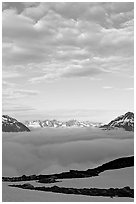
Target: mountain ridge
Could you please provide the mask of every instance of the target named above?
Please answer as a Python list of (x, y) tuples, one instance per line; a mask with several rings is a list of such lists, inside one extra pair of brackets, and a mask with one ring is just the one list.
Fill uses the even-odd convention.
[(126, 130), (127, 131), (134, 131), (134, 113), (132, 112), (128, 112), (123, 115), (121, 115), (117, 117), (113, 120), (107, 124), (100, 126), (100, 128), (110, 129), (117, 128), (122, 128)]
[(50, 120), (48, 119), (44, 120), (39, 120), (25, 121), (25, 125), (28, 127), (41, 128), (51, 127), (54, 128), (52, 127), (56, 128), (63, 127), (61, 128), (70, 127), (98, 127), (103, 124), (101, 123), (96, 123), (88, 121), (81, 121), (73, 119), (72, 120), (64, 121), (59, 121), (55, 119)]
[(23, 123), (22, 123), (18, 121), (14, 118), (10, 117), (7, 115), (3, 115), (2, 118), (2, 131), (5, 132), (15, 132), (30, 131), (29, 127), (30, 128), (44, 128), (48, 127), (53, 128), (66, 128), (70, 127), (75, 128), (82, 127), (80, 128), (91, 127), (97, 127), (102, 128), (106, 130), (108, 130), (116, 128), (122, 128), (126, 130), (127, 131), (134, 131), (134, 113), (132, 112), (128, 112), (123, 115), (121, 115), (112, 120), (107, 124), (98, 123), (94, 122), (86, 121), (81, 121), (74, 119), (66, 121), (61, 121), (54, 119), (48, 120), (50, 119), (42, 120), (36, 120), (26, 121)]
[(30, 129), (27, 127), (25, 125), (14, 118), (11, 117), (7, 115), (2, 115), (2, 132), (23, 132), (25, 131), (30, 132)]

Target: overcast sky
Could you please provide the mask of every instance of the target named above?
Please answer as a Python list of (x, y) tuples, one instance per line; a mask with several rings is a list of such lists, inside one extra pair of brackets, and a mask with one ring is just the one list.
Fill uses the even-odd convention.
[(74, 117), (99, 121), (109, 121), (114, 116), (125, 113), (127, 111), (133, 111), (133, 50), (134, 38), (133, 34), (134, 24), (134, 7), (133, 3), (68, 3), (6, 3), (3, 3), (3, 100), (3, 114), (7, 114), (21, 120), (47, 118), (47, 117), (70, 118)]

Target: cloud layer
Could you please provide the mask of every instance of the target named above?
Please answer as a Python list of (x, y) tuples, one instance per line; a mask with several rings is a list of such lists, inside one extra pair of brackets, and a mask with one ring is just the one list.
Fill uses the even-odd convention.
[(3, 11), (3, 64), (7, 66), (12, 65), (21, 65), (28, 67), (32, 62), (38, 69), (42, 69), (42, 75), (40, 74), (29, 81), (35, 81), (51, 79), (62, 77), (85, 77), (97, 75), (97, 74), (110, 71), (117, 71), (113, 68), (118, 66), (118, 70), (122, 71), (131, 60), (132, 64), (133, 50), (133, 3), (70, 3), (45, 3), (33, 4), (31, 5), (26, 3), (24, 8), (20, 14), (17, 7), (8, 8)]
[(133, 155), (133, 133), (121, 131), (116, 131), (116, 135), (114, 131), (106, 132), (101, 130), (85, 129), (49, 129), (43, 130), (36, 130), (29, 133), (3, 133), (3, 175), (6, 176), (12, 175), (33, 174), (37, 174), (41, 172), (46, 173), (60, 172), (74, 168), (77, 169), (85, 169), (94, 167), (105, 162), (122, 156)]
[[(133, 88), (133, 84), (130, 80), (130, 76), (133, 76), (133, 67), (134, 27), (134, 3), (130, 2), (114, 3), (93, 3), (88, 2), (84, 3), (76, 2), (51, 2), (33, 3), (3, 2), (2, 24), (3, 68), (3, 104), (7, 103), (9, 99), (18, 107), (23, 106), (29, 106), (40, 109), (46, 103), (46, 96), (51, 91), (50, 100), (54, 100), (52, 97), (56, 98), (54, 90), (49, 84), (49, 89), (48, 93), (42, 92), (44, 84), (48, 82), (59, 83), (55, 88), (60, 90), (66, 82), (72, 80), (78, 82), (81, 90), (81, 84), (88, 80), (99, 83), (91, 83), (93, 98), (97, 98), (97, 87), (101, 81), (101, 88), (107, 92), (109, 86), (114, 88), (109, 90), (114, 90), (115, 77), (119, 83), (121, 79), (124, 85), (123, 90), (127, 92)], [(65, 97), (62, 90), (61, 100), (55, 102), (62, 107), (61, 101)], [(68, 98), (73, 98), (74, 92), (71, 86), (68, 91), (72, 93)], [(89, 82), (84, 89), (90, 94)], [(65, 106), (69, 106), (70, 102), (65, 102)], [(80, 110), (86, 105), (81, 105)], [(102, 95), (100, 89), (98, 95)], [(94, 108), (100, 108), (101, 104)], [(54, 109), (60, 108), (55, 105)], [(49, 109), (52, 109), (52, 105), (50, 105)], [(81, 102), (81, 96), (78, 96)], [(48, 101), (46, 105), (52, 102)], [(70, 106), (76, 106), (74, 103)], [(118, 100), (118, 92), (116, 96)], [(35, 100), (38, 103), (34, 104)], [(43, 98), (44, 93), (45, 97)]]

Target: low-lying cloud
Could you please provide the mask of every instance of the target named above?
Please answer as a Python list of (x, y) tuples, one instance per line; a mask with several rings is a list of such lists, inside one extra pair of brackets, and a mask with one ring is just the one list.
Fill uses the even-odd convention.
[(10, 176), (26, 174), (52, 173), (60, 172), (74, 168), (75, 169), (84, 169), (91, 168), (98, 165), (102, 163), (122, 156), (129, 155), (133, 155), (133, 133), (122, 131), (107, 131), (88, 129), (67, 129), (43, 129), (41, 130), (34, 130), (29, 133), (3, 133), (3, 176)]

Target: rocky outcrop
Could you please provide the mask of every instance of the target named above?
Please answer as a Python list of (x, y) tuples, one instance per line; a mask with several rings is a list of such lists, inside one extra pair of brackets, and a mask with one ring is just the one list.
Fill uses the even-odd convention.
[(134, 189), (132, 189), (128, 186), (127, 186), (123, 188), (111, 188), (107, 189), (91, 188), (85, 188), (81, 189), (73, 188), (60, 187), (56, 186), (48, 187), (43, 186), (41, 187), (35, 187), (32, 185), (28, 183), (22, 185), (18, 185), (12, 184), (14, 185), (8, 185), (11, 187), (15, 187), (25, 189), (40, 191), (51, 192), (57, 193), (70, 194), (82, 195), (91, 196), (97, 196), (112, 197), (110, 198), (117, 197), (125, 197), (134, 198)]
[(94, 170), (99, 173), (109, 170), (124, 168), (134, 166), (134, 156), (129, 156), (131, 157), (125, 157), (116, 159), (112, 161), (106, 163), (100, 166), (99, 166), (96, 168)]
[(30, 131), (28, 127), (27, 127), (22, 123), (13, 118), (8, 116), (9, 115), (3, 115), (2, 118), (2, 132), (22, 132), (26, 131), (28, 132)]
[(41, 178), (37, 181), (40, 183), (55, 183), (60, 181), (56, 181), (56, 177), (53, 176), (49, 178)]

